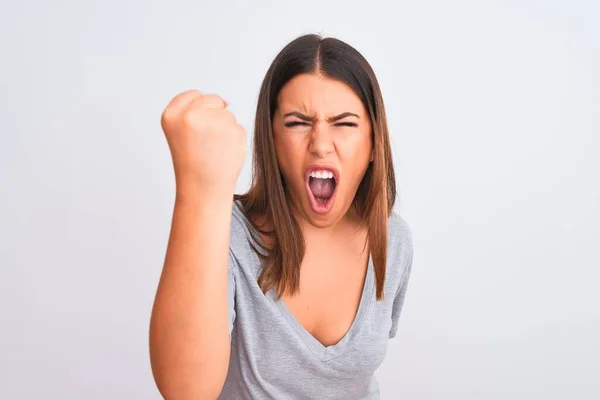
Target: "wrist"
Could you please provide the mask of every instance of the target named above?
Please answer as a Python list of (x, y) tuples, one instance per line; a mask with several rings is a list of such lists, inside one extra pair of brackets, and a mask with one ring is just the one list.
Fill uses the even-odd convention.
[(234, 189), (225, 187), (219, 187), (208, 185), (203, 185), (195, 183), (187, 183), (185, 184), (177, 182), (176, 187), (176, 202), (198, 203), (213, 207), (214, 206), (225, 205), (229, 206), (233, 199), (234, 193)]

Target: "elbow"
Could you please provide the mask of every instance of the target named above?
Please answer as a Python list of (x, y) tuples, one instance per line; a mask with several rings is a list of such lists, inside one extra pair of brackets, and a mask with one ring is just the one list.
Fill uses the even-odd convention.
[(229, 346), (215, 346), (208, 350), (201, 350), (207, 346), (201, 346), (195, 343), (181, 346), (182, 339), (178, 337), (171, 337), (152, 324), (150, 330), (149, 350), (151, 370), (157, 389), (165, 400), (213, 400), (219, 397), (228, 374)]
[(226, 375), (213, 370), (204, 372), (200, 369), (191, 366), (185, 367), (181, 365), (176, 368), (173, 364), (169, 365), (162, 364), (155, 359), (151, 361), (151, 368), (155, 384), (162, 397), (166, 400), (214, 400), (218, 398), (222, 390), (225, 381)]
[(166, 400), (216, 400), (221, 393), (224, 381), (217, 381), (214, 379), (203, 379), (200, 377), (196, 379), (184, 379), (166, 374), (161, 374), (153, 371), (154, 379), (156, 386), (162, 397)]
[(213, 400), (217, 399), (221, 392), (222, 388), (215, 385), (208, 385), (196, 384), (192, 385), (166, 384), (159, 385), (157, 381), (157, 387), (162, 397), (166, 400)]

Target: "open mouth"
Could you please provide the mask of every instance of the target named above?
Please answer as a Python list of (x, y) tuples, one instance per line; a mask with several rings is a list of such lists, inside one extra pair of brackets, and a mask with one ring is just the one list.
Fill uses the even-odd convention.
[(338, 176), (337, 170), (326, 167), (319, 167), (315, 166), (310, 168), (307, 171), (307, 189), (312, 207), (315, 212), (323, 214), (328, 212), (331, 210), (335, 198)]

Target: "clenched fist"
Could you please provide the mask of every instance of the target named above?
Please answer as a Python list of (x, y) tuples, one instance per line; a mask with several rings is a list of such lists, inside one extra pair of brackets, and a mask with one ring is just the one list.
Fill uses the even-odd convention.
[(173, 98), (162, 114), (161, 122), (172, 156), (178, 188), (182, 186), (191, 186), (195, 189), (200, 189), (204, 192), (211, 192), (227, 195), (233, 194), (237, 180), (245, 159), (246, 147), (246, 131), (236, 120), (234, 116), (227, 108), (227, 103), (219, 96), (212, 94), (202, 94), (198, 91), (192, 90), (180, 94)]

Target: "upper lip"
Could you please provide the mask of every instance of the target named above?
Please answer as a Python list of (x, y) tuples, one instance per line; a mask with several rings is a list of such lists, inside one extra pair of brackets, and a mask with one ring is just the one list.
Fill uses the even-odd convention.
[(333, 166), (329, 165), (313, 164), (307, 167), (305, 171), (305, 177), (306, 181), (308, 181), (311, 173), (314, 171), (324, 170), (331, 171), (337, 184), (338, 181), (339, 183), (339, 173), (338, 169)]

